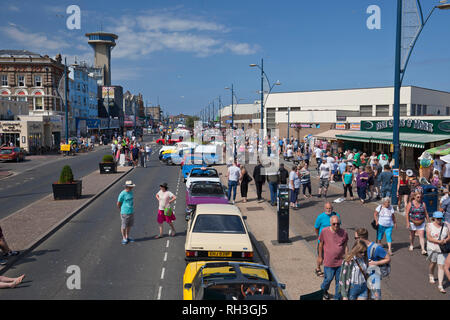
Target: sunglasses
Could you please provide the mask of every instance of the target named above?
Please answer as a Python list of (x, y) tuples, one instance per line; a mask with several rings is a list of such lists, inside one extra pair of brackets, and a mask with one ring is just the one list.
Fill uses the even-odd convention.
[(335, 226), (336, 225), (341, 225), (341, 223), (332, 223), (331, 225)]

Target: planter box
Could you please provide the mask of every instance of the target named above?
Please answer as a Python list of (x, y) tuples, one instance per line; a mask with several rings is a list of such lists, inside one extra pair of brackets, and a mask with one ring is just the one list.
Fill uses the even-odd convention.
[(81, 180), (77, 180), (72, 183), (63, 184), (53, 183), (52, 186), (53, 188), (54, 200), (61, 200), (78, 199), (81, 197), (82, 191), (82, 182)]
[(117, 163), (113, 162), (114, 163), (99, 163), (99, 167), (100, 171), (101, 174), (116, 173), (117, 173)]

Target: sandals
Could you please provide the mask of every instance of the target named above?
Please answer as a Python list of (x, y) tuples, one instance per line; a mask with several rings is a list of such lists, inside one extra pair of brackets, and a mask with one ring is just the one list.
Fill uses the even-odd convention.
[(153, 238), (158, 239), (159, 239), (163, 237), (164, 236), (158, 235), (157, 235)]
[(438, 286), (438, 290), (442, 293), (445, 294), (446, 292), (444, 288), (442, 287), (444, 286)]
[(315, 269), (315, 272), (316, 276), (321, 277), (325, 276), (324, 275), (324, 272), (320, 269)]

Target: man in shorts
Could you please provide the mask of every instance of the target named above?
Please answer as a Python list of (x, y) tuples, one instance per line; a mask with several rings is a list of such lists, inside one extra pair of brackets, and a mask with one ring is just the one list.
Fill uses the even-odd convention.
[(320, 177), (318, 194), (317, 197), (322, 197), (322, 193), (326, 199), (327, 193), (327, 189), (328, 189), (331, 176), (331, 170), (332, 172), (331, 163), (329, 162), (325, 162), (320, 165), (319, 170), (319, 177)]
[(121, 217), (121, 224), (122, 244), (125, 245), (129, 242), (134, 242), (134, 239), (129, 237), (130, 230), (134, 223), (134, 202), (133, 204), (134, 198), (133, 189), (135, 186), (131, 180), (125, 182), (125, 189), (119, 195), (117, 203), (117, 207), (120, 209)]

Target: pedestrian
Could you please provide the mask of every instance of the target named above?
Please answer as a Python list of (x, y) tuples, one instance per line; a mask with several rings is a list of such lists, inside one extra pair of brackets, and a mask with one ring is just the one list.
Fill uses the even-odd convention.
[(339, 292), (343, 300), (368, 300), (369, 294), (367, 284), (368, 275), (367, 274), (368, 263), (367, 246), (365, 242), (361, 240), (357, 240), (349, 254), (347, 254), (343, 260), (342, 267), (340, 271)]
[(434, 170), (433, 175), (430, 182), (432, 183), (430, 184), (437, 188), (439, 188), (441, 187), (441, 183), (440, 174), (438, 170)]
[(257, 201), (259, 202), (263, 202), (264, 200), (262, 197), (262, 189), (263, 185), (265, 182), (264, 168), (261, 163), (259, 159), (258, 162), (254, 169), (253, 174), (253, 178), (255, 182), (256, 189), (257, 195)]
[(384, 171), (380, 173), (379, 177), (378, 177), (380, 188), (380, 194), (382, 198), (389, 197), (391, 197), (393, 180), (393, 175), (390, 167), (387, 163), (384, 167)]
[(379, 162), (379, 164), (383, 167), (387, 164), (389, 164), (389, 157), (385, 154), (381, 154), (378, 156)]
[(414, 245), (415, 234), (418, 233), (421, 249), (422, 255), (426, 255), (424, 234), (426, 222), (430, 221), (428, 213), (426, 208), (426, 204), (423, 202), (421, 194), (415, 194), (411, 201), (407, 205), (405, 210), (406, 226), (410, 232), (410, 237), (409, 235), (410, 242), (409, 251), (413, 251)]
[(139, 149), (140, 153), (139, 151), (140, 166), (142, 167), (146, 167), (146, 154), (145, 149), (143, 145), (141, 145)]
[(330, 298), (328, 290), (334, 277), (335, 280), (335, 291), (334, 300), (340, 300), (341, 296), (339, 286), (340, 288), (340, 282), (341, 268), (344, 256), (348, 251), (347, 242), (348, 244), (348, 233), (341, 227), (341, 221), (337, 215), (331, 217), (330, 222), (331, 226), (323, 229), (319, 237), (319, 250), (318, 254), (317, 265), (324, 265), (324, 279), (321, 288), (324, 293), (324, 298), (328, 300)]
[(240, 178), (241, 172), (240, 168), (237, 165), (237, 161), (238, 160), (234, 159), (232, 164), (228, 169), (226, 176), (228, 180), (228, 191), (227, 198), (228, 196), (228, 201), (230, 201), (232, 192), (233, 192), (233, 198), (232, 203), (235, 204), (236, 195), (237, 187)]
[(322, 163), (319, 168), (319, 178), (320, 178), (319, 182), (319, 186), (318, 193), (317, 197), (321, 198), (323, 194), (325, 199), (326, 198), (329, 185), (331, 177), (331, 172), (332, 170), (330, 162), (327, 161)]
[(298, 175), (298, 170), (297, 166), (293, 166), (291, 171), (289, 175), (289, 179), (290, 199), (290, 206), (295, 209), (297, 208), (297, 201), (300, 187), (301, 183), (300, 179)]
[[(317, 254), (319, 254), (319, 245), (320, 241), (319, 238), (321, 233), (323, 229), (331, 226), (331, 222), (330, 221), (331, 217), (336, 215), (340, 220), (340, 218), (339, 214), (333, 211), (333, 207), (331, 202), (326, 202), (324, 206), (324, 212), (318, 215), (315, 221), (314, 228), (314, 230), (316, 234), (318, 239), (317, 248)], [(315, 274), (318, 276), (323, 276), (324, 274), (321, 270), (321, 266), (322, 265), (318, 264), (315, 270)]]
[(369, 196), (369, 200), (371, 200), (372, 199), (374, 195), (375, 181), (375, 174), (371, 167), (366, 165), (365, 170), (367, 173), (369, 178), (368, 181), (367, 189), (367, 193)]
[(169, 236), (175, 237), (176, 231), (174, 227), (173, 223), (176, 219), (175, 215), (171, 209), (170, 204), (174, 202), (177, 198), (172, 192), (168, 191), (168, 183), (164, 183), (160, 185), (160, 191), (156, 194), (156, 198), (159, 203), (158, 211), (157, 220), (159, 227), (159, 235), (155, 236), (155, 240), (163, 237), (163, 224), (164, 222), (168, 223), (171, 229), (169, 232)]
[(13, 278), (6, 277), (4, 276), (0, 276), (0, 289), (7, 288), (14, 288), (22, 282), (25, 277), (25, 274), (24, 274), (19, 277)]
[(347, 196), (347, 192), (348, 192), (350, 196), (350, 200), (354, 200), (353, 192), (352, 188), (353, 176), (352, 169), (352, 165), (347, 165), (342, 175), (342, 179), (344, 190), (344, 198), (347, 200), (349, 200)]
[[(13, 256), (17, 256), (20, 252), (11, 250), (3, 234), (1, 227), (0, 228), (0, 249), (2, 250), (3, 256), (4, 258), (8, 258)], [(0, 265), (5, 265), (7, 262), (7, 260), (3, 259), (0, 258)]]
[(279, 181), (279, 178), (278, 171), (272, 163), (270, 163), (270, 164), (266, 171), (267, 182), (268, 182), (270, 194), (270, 202), (272, 206), (276, 206), (277, 202), (277, 193)]
[(139, 153), (139, 149), (136, 145), (132, 144), (131, 147), (132, 148), (131, 151), (133, 166), (133, 167), (137, 167), (138, 165)]
[(439, 209), (443, 212), (444, 216), (443, 220), (447, 225), (447, 226), (450, 230), (450, 197), (448, 197), (449, 190), (446, 190), (446, 194), (447, 196), (440, 204), (441, 209)]
[(246, 203), (247, 201), (248, 186), (252, 179), (243, 165), (240, 170), (241, 170), (240, 175), (240, 188), (241, 196), (243, 200), (243, 203)]
[(450, 189), (450, 162), (446, 162), (442, 167), (442, 185), (448, 187), (446, 188)]
[(280, 163), (278, 173), (280, 185), (281, 184), (285, 185), (288, 184), (289, 174), (288, 170), (286, 170), (283, 163)]
[(368, 173), (366, 172), (364, 167), (359, 167), (358, 170), (358, 174), (356, 177), (357, 194), (362, 204), (366, 203), (366, 196), (367, 188), (369, 177)]
[(381, 300), (381, 281), (383, 273), (380, 268), (384, 268), (386, 270), (387, 276), (390, 271), (390, 265), (391, 260), (390, 253), (387, 253), (382, 246), (374, 242), (368, 241), (368, 230), (364, 228), (358, 228), (355, 233), (355, 240), (361, 240), (365, 243), (367, 247), (368, 267), (367, 274), (369, 277), (367, 284), (370, 290), (371, 294), (371, 299), (376, 300)]
[(125, 189), (119, 195), (117, 202), (117, 206), (120, 210), (121, 218), (121, 224), (122, 244), (125, 245), (130, 242), (134, 242), (134, 239), (130, 238), (129, 236), (131, 228), (134, 224), (134, 195), (133, 190), (135, 186), (131, 180), (127, 180), (125, 184)]
[(388, 251), (389, 255), (392, 255), (392, 232), (393, 228), (397, 229), (397, 225), (395, 215), (395, 210), (391, 205), (391, 201), (389, 197), (385, 197), (382, 201), (382, 205), (380, 205), (375, 209), (374, 214), (374, 219), (376, 223), (377, 229), (377, 243), (379, 243), (380, 245), (385, 233), (386, 235), (386, 239), (388, 247)]
[(399, 212), (401, 209), (402, 199), (403, 201), (404, 208), (406, 208), (411, 191), (409, 184), (409, 180), (407, 179), (406, 172), (405, 170), (400, 170), (400, 173), (398, 177), (397, 190), (398, 204), (398, 208)]
[[(302, 192), (305, 199), (309, 198), (312, 196), (311, 187), (311, 179), (310, 172), (308, 169), (308, 165), (305, 163), (301, 170), (299, 171), (300, 179), (300, 183), (302, 187)], [(307, 197), (306, 193), (306, 189), (308, 190), (309, 194)]]
[(322, 163), (322, 149), (320, 149), (317, 145), (314, 150), (315, 158), (316, 158), (317, 170), (318, 174), (320, 171), (320, 166)]
[(377, 195), (376, 199), (379, 200), (381, 200), (381, 185), (380, 176), (383, 170), (383, 169), (379, 163), (378, 157), (377, 159), (376, 156), (373, 160), (373, 165), (371, 166), (373, 170), (374, 174), (374, 188)]
[(447, 293), (443, 287), (443, 283), (445, 271), (444, 269), (445, 261), (449, 253), (443, 253), (439, 245), (444, 245), (450, 241), (450, 234), (449, 229), (445, 223), (443, 223), (443, 218), (444, 216), (442, 212), (436, 211), (433, 215), (433, 223), (428, 223), (426, 228), (427, 232), (427, 247), (428, 259), (430, 260), (429, 271), (429, 282), (434, 285), (435, 281), (434, 276), (434, 271), (437, 263), (438, 267), (438, 290), (442, 293)]
[(416, 194), (419, 193), (423, 196), (423, 189), (419, 182), (420, 181), (416, 178), (413, 178), (411, 182), (411, 192), (416, 193)]
[(146, 144), (145, 147), (146, 164), (146, 168), (147, 167), (147, 163), (151, 162), (150, 161), (150, 157), (152, 152), (152, 149), (150, 145), (148, 144)]

